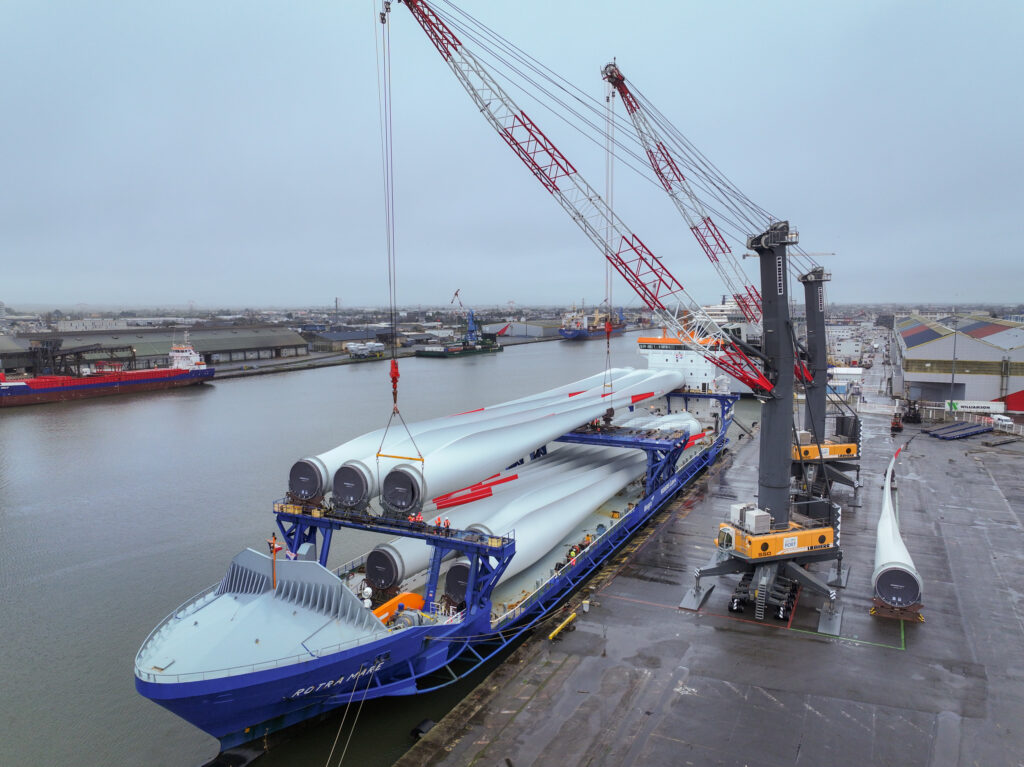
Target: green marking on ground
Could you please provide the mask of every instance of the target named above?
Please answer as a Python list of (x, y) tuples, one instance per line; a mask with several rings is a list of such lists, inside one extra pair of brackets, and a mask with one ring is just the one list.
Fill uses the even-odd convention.
[(903, 636), (903, 621), (900, 621), (901, 627), (901, 646), (874, 642), (836, 635), (826, 634), (821, 632), (796, 628), (788, 628), (789, 631), (835, 639), (851, 642), (864, 645), (884, 648), (888, 649), (905, 650), (905, 639)]

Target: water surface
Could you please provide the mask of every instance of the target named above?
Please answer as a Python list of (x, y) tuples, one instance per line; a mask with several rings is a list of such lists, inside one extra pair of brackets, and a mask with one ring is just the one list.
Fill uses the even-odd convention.
[[(151, 629), (180, 603), (221, 578), (230, 559), (245, 546), (260, 548), (275, 528), (270, 504), (284, 494), (289, 468), (296, 459), (325, 450), (386, 423), (392, 407), (387, 361), (216, 382), (190, 389), (0, 410), (0, 691), (0, 763), (7, 765), (196, 765), (217, 754), (217, 741), (134, 692), (133, 656)], [(603, 341), (537, 343), (511, 347), (501, 354), (446, 360), (402, 359), (399, 398), (401, 413), (410, 421), (472, 409), (566, 383), (601, 371), (606, 363)], [(412, 743), (407, 733), (423, 717), (439, 719), (477, 679), (452, 693), (367, 703), (344, 764), (389, 765)], [(336, 717), (272, 753), (259, 764), (324, 765), (338, 726)], [(346, 531), (333, 537), (331, 566), (361, 555), (373, 543), (370, 534)], [(612, 339), (612, 365), (644, 367), (633, 335)]]

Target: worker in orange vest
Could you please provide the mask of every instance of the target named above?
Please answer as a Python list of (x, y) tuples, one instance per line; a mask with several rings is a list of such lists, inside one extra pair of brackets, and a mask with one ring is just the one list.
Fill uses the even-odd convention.
[(444, 531), (446, 536), (450, 536), (450, 532), (451, 524), (449, 519), (445, 518), (443, 523), (444, 527)]

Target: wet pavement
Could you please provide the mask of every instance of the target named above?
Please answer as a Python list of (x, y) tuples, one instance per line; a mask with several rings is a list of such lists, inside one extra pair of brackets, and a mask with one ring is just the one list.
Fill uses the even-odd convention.
[[(791, 619), (755, 621), (750, 607), (745, 614), (728, 613), (727, 600), (739, 576), (716, 577), (717, 588), (698, 614), (677, 607), (693, 580), (693, 569), (708, 562), (718, 522), (727, 516), (729, 503), (753, 499), (756, 492), (757, 442), (745, 439), (695, 487), (659, 516), (583, 589), (567, 609), (553, 618), (397, 763), (403, 767), (430, 764), (459, 765), (798, 765), (1024, 765), (1024, 533), (1024, 444), (984, 447), (978, 437), (949, 443), (927, 437), (914, 425), (892, 438), (886, 415), (864, 415), (861, 507), (852, 506), (852, 490), (841, 489), (835, 497), (844, 506), (841, 536), (850, 582), (839, 592), (844, 611), (840, 637), (817, 633), (820, 599), (802, 590)], [(904, 540), (924, 581), (924, 622), (905, 622), (870, 616), (874, 541), (885, 467), (899, 445), (906, 445), (895, 467)], [(587, 596), (590, 611), (579, 609), (575, 629), (550, 642), (547, 633)], [(811, 566), (824, 576), (827, 564)]]

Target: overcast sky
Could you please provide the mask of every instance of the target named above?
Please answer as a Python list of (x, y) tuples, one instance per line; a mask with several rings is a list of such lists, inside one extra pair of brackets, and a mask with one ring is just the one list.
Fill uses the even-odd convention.
[[(0, 302), (18, 304), (276, 306), (384, 304), (387, 295), (377, 87), (377, 7), (369, 0), (146, 2), (5, 0), (0, 12)], [(799, 227), (804, 250), (839, 254), (818, 259), (834, 274), (828, 293), (832, 302), (1024, 301), (1024, 261), (1019, 252), (1024, 216), (1024, 2), (852, 2), (520, 0), (512, 2), (459, 1), (461, 7), (597, 99), (604, 98), (599, 68), (613, 57), (641, 92), (755, 202)], [(406, 9), (396, 5), (391, 15), (399, 304), (445, 304), (457, 287), (469, 305), (597, 302), (605, 295), (602, 256), (494, 134)], [(715, 302), (724, 291), (666, 195), (619, 170), (615, 209), (701, 302)], [(604, 189), (604, 155), (546, 113), (532, 115), (595, 188)], [(621, 281), (613, 292), (616, 304), (639, 305)]]

